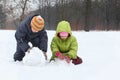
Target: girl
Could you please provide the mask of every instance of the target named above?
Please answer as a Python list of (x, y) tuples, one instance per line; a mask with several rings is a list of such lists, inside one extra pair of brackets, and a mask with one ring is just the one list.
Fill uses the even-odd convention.
[(56, 35), (54, 36), (52, 40), (51, 45), (52, 56), (50, 62), (51, 60), (55, 60), (55, 58), (57, 58), (61, 60), (66, 60), (67, 64), (68, 62), (69, 64), (72, 59), (72, 63), (76, 65), (82, 63), (82, 59), (81, 58), (77, 56), (78, 46), (77, 40), (76, 39), (72, 34), (70, 26), (70, 23), (67, 21), (62, 21), (58, 23), (56, 31)]

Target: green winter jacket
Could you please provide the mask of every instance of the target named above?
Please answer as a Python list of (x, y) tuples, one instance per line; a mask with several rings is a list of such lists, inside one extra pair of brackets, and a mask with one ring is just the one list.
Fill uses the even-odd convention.
[[(64, 55), (68, 55), (71, 59), (76, 59), (77, 58), (77, 54), (78, 46), (76, 38), (72, 35), (71, 28), (69, 22), (65, 21), (60, 21), (62, 22), (59, 22), (57, 26), (55, 38), (54, 36), (51, 43), (51, 47), (50, 45), (52, 53), (51, 61), (52, 60), (54, 60), (55, 56), (56, 58), (55, 53), (58, 51), (64, 54)], [(67, 32), (71, 35), (65, 40), (61, 40), (58, 35), (58, 33), (62, 32), (63, 31)]]

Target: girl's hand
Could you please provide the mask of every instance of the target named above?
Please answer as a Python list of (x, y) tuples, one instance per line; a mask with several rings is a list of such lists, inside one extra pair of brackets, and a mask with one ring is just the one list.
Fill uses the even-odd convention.
[(64, 56), (61, 52), (57, 52), (55, 53), (56, 57), (57, 57), (61, 60), (65, 59), (64, 58)]
[(69, 56), (65, 56), (65, 59), (67, 63), (70, 63), (71, 60)]

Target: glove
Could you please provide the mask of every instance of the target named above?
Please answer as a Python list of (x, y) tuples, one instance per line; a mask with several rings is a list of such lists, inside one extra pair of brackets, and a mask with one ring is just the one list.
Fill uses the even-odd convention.
[(34, 47), (30, 47), (27, 51), (27, 53), (30, 53), (30, 50)]
[(81, 58), (77, 56), (77, 58), (76, 59), (72, 59), (72, 63), (75, 65), (80, 64), (83, 62)]
[(56, 52), (55, 55), (57, 57), (61, 60), (65, 59), (64, 58), (64, 55), (62, 53), (58, 52)]
[(47, 60), (47, 56), (46, 52), (42, 51), (45, 58), (45, 60)]
[(65, 56), (65, 59), (67, 63), (70, 63), (71, 60), (69, 56)]

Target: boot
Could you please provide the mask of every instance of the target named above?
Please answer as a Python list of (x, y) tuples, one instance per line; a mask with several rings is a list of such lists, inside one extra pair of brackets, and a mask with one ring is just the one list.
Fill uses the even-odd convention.
[(77, 56), (77, 58), (76, 59), (72, 59), (72, 63), (75, 65), (81, 64), (83, 62), (81, 58)]

